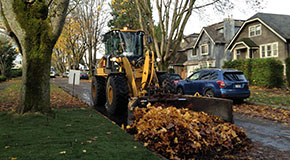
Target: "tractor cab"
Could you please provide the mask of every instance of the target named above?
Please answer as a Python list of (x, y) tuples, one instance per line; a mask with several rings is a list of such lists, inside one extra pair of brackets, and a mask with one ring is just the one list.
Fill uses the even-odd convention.
[(144, 32), (142, 31), (133, 30), (129, 30), (126, 28), (118, 30), (112, 30), (104, 35), (103, 43), (104, 41), (105, 43), (105, 55), (109, 56), (122, 57), (126, 57), (129, 59), (134, 59), (143, 56), (143, 40)]

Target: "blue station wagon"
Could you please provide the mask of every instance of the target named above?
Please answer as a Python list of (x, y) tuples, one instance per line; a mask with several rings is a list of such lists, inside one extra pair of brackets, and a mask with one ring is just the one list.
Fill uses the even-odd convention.
[(235, 70), (212, 69), (202, 69), (192, 74), (185, 80), (178, 82), (177, 87), (177, 94), (183, 94), (194, 95), (197, 91), (201, 95), (210, 97), (214, 97), (227, 98), (235, 100), (242, 100), (250, 96), (249, 84), (246, 78), (242, 72)]

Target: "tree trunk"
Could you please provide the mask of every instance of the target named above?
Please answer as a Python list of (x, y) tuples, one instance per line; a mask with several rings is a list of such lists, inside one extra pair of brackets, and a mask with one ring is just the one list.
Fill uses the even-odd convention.
[(22, 76), (21, 99), (21, 104), (17, 107), (16, 112), (22, 114), (29, 111), (34, 112), (49, 113), (51, 112), (50, 103), (50, 77), (49, 72), (50, 74), (51, 59), (52, 47), (44, 43), (40, 43), (40, 46), (35, 49), (30, 49), (28, 46), (23, 49), (23, 65), (22, 72), (23, 70)]
[(23, 56), (23, 71), (21, 93), (21, 100), (20, 104), (15, 111), (22, 114), (26, 112), (40, 112), (46, 114), (51, 115), (50, 100), (50, 74), (49, 76), (52, 50), (62, 30), (67, 11), (69, 0), (56, 0), (58, 1), (40, 0), (35, 1), (27, 0), (0, 0), (0, 4), (1, 10), (0, 14), (9, 35), (14, 38)]

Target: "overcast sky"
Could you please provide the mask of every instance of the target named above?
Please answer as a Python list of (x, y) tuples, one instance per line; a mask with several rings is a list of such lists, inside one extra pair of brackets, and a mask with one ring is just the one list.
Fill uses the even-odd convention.
[[(202, 27), (213, 24), (219, 22), (221, 22), (224, 18), (231, 17), (235, 19), (245, 20), (249, 18), (255, 14), (257, 12), (253, 10), (247, 9), (247, 12), (240, 11), (239, 9), (234, 9), (232, 13), (228, 13), (228, 15), (223, 15), (207, 17), (202, 20), (195, 15), (192, 16), (190, 20), (185, 29), (185, 30), (184, 34), (187, 35), (193, 33), (198, 33), (200, 32)], [(260, 10), (259, 12), (267, 13), (282, 14), (290, 15), (290, 1), (288, 0), (269, 0), (266, 4), (264, 9)], [(214, 15), (216, 14), (212, 14), (210, 15)]]

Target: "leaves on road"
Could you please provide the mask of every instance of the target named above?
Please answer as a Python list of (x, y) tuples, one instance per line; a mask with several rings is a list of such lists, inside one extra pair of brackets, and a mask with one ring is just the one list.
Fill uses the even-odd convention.
[(256, 117), (267, 119), (283, 123), (287, 125), (290, 125), (290, 110), (287, 110), (273, 107), (267, 106), (253, 105), (245, 104), (242, 104), (238, 105), (234, 105), (233, 108), (234, 111), (240, 113), (246, 114), (251, 116)]
[(160, 106), (149, 106), (146, 108), (135, 108), (134, 113), (135, 119), (133, 124), (128, 127), (126, 127), (128, 132), (135, 134), (135, 138), (143, 142), (145, 146), (153, 149), (164, 156), (171, 159), (180, 159), (199, 158), (201, 157), (206, 158), (230, 154), (245, 147), (249, 141), (244, 130), (231, 123), (226, 123), (220, 118), (201, 112), (194, 112), (187, 109), (179, 109), (172, 107), (163, 108)]

